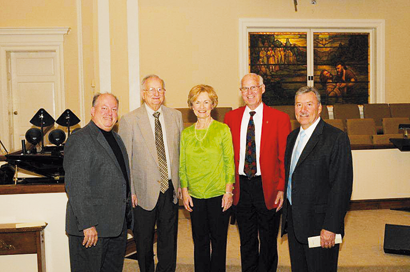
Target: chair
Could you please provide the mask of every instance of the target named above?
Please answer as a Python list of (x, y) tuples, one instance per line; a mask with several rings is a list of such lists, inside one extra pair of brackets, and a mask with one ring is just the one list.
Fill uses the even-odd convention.
[(347, 131), (348, 135), (375, 135), (376, 133), (375, 121), (371, 118), (367, 118), (363, 119), (347, 119), (346, 123), (347, 125)]
[(382, 120), (384, 118), (391, 118), (390, 109), (388, 105), (389, 104), (364, 104), (363, 106), (364, 118), (371, 118), (375, 119), (376, 129), (379, 134), (383, 133)]
[(211, 113), (212, 118), (220, 122), (224, 122), (224, 118), (226, 114), (227, 113), (232, 110), (232, 107), (218, 107), (214, 109), (213, 109)]
[(290, 120), (291, 124), (291, 131), (292, 131), (300, 127), (300, 123), (296, 120)]
[(384, 134), (394, 134), (403, 133), (398, 128), (400, 124), (410, 124), (410, 119), (408, 118), (403, 117), (401, 118), (383, 118), (382, 122)]
[(342, 119), (345, 127), (346, 127), (346, 120), (349, 119), (360, 119), (360, 112), (357, 104), (337, 104), (333, 105), (333, 111), (334, 119)]
[(393, 146), (393, 143), (390, 142), (390, 138), (401, 138), (404, 136), (401, 134), (384, 134), (382, 135), (373, 135), (373, 144), (377, 146), (377, 145), (392, 146)]
[(397, 103), (395, 104), (389, 104), (390, 107), (391, 117), (395, 118), (396, 117), (405, 117), (410, 118), (410, 103)]
[(324, 119), (325, 122), (335, 127), (341, 129), (339, 130), (345, 131), (345, 128), (342, 120), (340, 119)]
[(371, 145), (373, 144), (372, 135), (348, 135), (349, 139), (351, 145)]
[(376, 133), (376, 129), (375, 122), (374, 120), (370, 118), (365, 118), (367, 119), (347, 119), (346, 122), (347, 127), (347, 131), (351, 144), (373, 144), (373, 140), (372, 136), (377, 134)]
[(184, 128), (188, 127), (196, 122), (196, 117), (192, 110), (188, 108), (175, 108), (178, 110), (182, 113), (182, 117), (184, 126)]
[(329, 114), (328, 109), (326, 105), (322, 105), (322, 109), (321, 116), (322, 119), (329, 119)]
[(284, 105), (280, 106), (272, 106), (272, 108), (273, 108), (288, 114), (291, 120), (296, 120), (295, 113), (295, 106), (293, 105)]

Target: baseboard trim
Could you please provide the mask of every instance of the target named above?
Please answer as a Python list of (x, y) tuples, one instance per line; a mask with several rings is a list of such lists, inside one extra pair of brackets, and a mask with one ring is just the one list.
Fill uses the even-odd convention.
[(364, 210), (385, 209), (397, 209), (410, 207), (410, 198), (396, 198), (392, 199), (388, 199), (356, 200), (352, 200), (350, 204), (350, 209), (348, 210)]

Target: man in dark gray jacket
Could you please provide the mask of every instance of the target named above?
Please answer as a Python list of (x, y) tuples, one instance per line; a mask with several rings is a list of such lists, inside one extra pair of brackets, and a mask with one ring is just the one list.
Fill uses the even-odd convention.
[(117, 121), (118, 107), (118, 100), (114, 95), (106, 93), (96, 95), (93, 100), (93, 106), (91, 110), (92, 119), (89, 124), (80, 130), (72, 134), (65, 145), (64, 154), (65, 181), (68, 198), (66, 218), (66, 230), (69, 240), (71, 271), (122, 271), (126, 246), (127, 225), (132, 223), (131, 203), (129, 181), (129, 167), (128, 158), (125, 147), (119, 135), (111, 130)]

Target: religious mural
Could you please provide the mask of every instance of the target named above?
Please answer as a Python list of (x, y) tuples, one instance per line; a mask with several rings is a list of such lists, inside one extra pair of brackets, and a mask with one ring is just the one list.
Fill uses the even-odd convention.
[[(323, 104), (346, 103), (354, 103), (359, 104), (368, 103), (369, 95), (369, 47), (368, 42), (369, 38), (367, 33), (314, 33), (313, 41), (314, 79), (315, 87), (321, 92)], [(264, 79), (266, 90), (262, 100), (268, 105), (292, 105), (294, 101), (294, 94), (301, 87), (307, 85), (307, 32), (270, 32), (268, 33), (249, 33), (249, 56), (250, 72), (260, 74)]]
[(314, 74), (315, 86), (319, 91), (320, 89), (324, 104), (346, 103), (359, 104), (367, 104), (369, 100), (369, 38), (367, 33), (314, 33)]

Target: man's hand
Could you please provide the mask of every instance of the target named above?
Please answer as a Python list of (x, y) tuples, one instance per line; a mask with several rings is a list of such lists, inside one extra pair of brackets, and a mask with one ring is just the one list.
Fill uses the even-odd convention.
[(82, 245), (88, 248), (97, 244), (98, 238), (98, 234), (95, 227), (93, 225), (93, 227), (83, 230), (84, 235), (84, 239)]
[(178, 188), (178, 196), (177, 194), (178, 199), (181, 199), (182, 201), (182, 192), (181, 188)]
[(275, 201), (275, 205), (278, 204), (276, 211), (277, 212), (282, 208), (284, 199), (284, 192), (282, 191), (278, 191), (277, 196)]
[(135, 208), (138, 204), (137, 196), (133, 194), (132, 197), (132, 207)]
[(331, 248), (335, 246), (335, 233), (328, 231), (322, 228), (320, 236), (321, 240), (320, 240), (322, 249), (323, 248)]
[(182, 195), (184, 206), (187, 211), (191, 212), (193, 211), (192, 209), (193, 205), (194, 207), (192, 199), (188, 192), (188, 189), (186, 188), (182, 188)]

